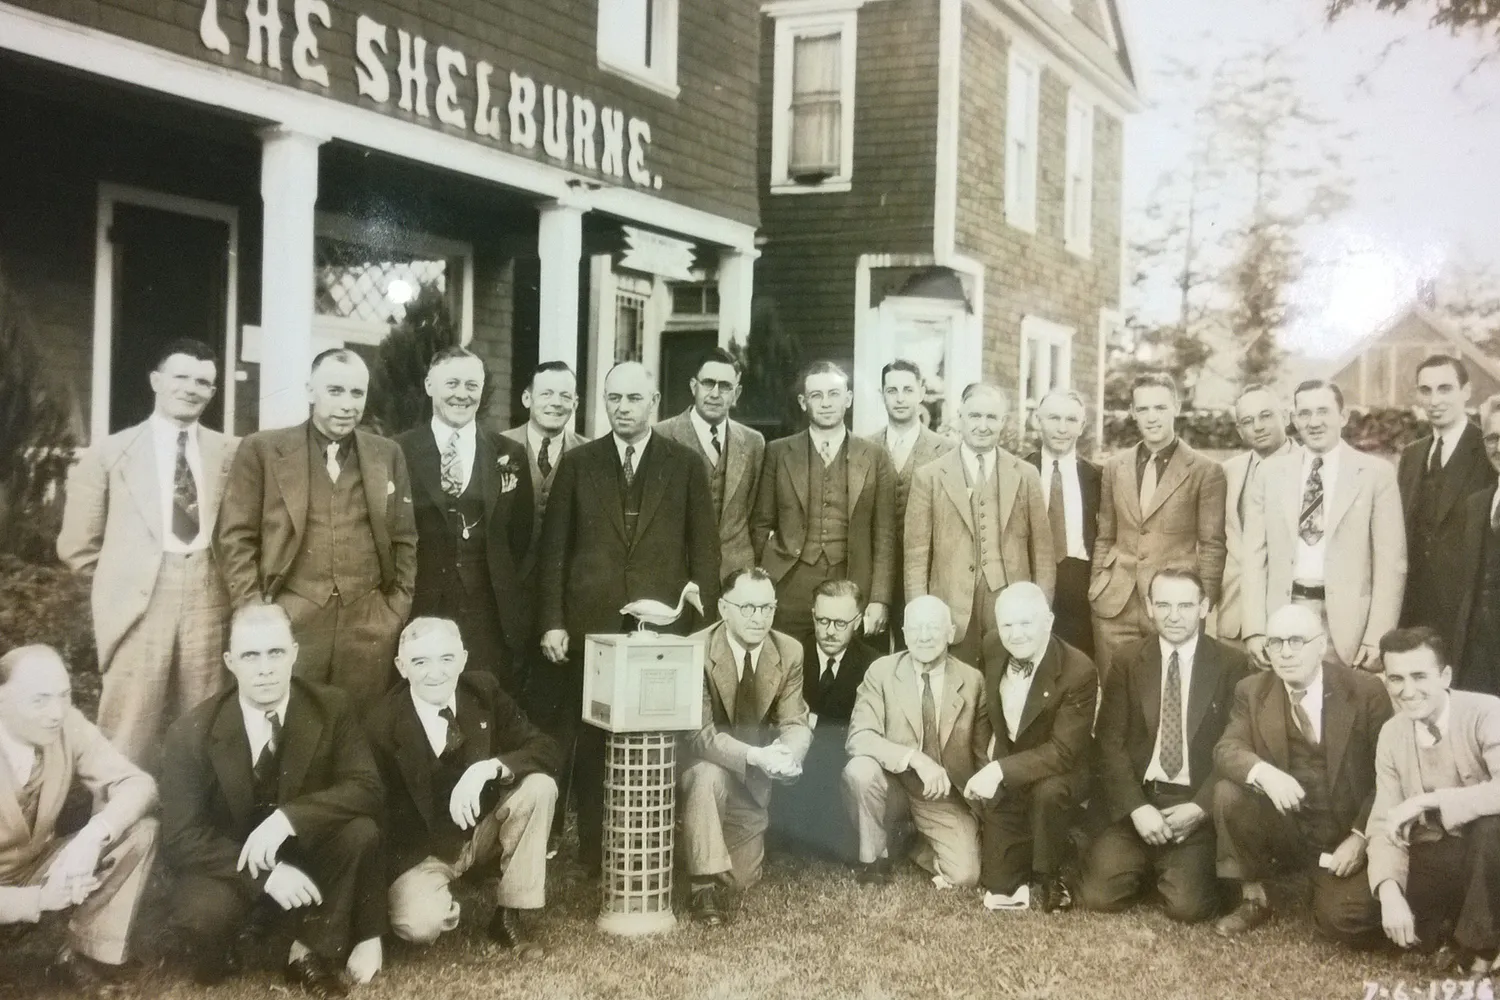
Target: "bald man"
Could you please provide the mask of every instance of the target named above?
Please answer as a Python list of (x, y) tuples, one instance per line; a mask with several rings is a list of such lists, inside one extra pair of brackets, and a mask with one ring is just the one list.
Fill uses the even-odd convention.
[[(702, 460), (688, 448), (652, 431), (651, 421), (660, 398), (653, 375), (639, 363), (627, 362), (614, 367), (604, 380), (604, 403), (612, 433), (566, 452), (558, 467), (544, 518), (539, 569), (538, 622), (542, 631), (543, 677), (535, 679), (539, 690), (537, 721), (560, 741), (567, 756), (559, 802), (565, 802), (570, 774), (579, 812), (580, 862), (587, 871), (597, 871), (601, 862), (603, 751), (602, 731), (580, 725), (584, 635), (635, 629), (635, 620), (623, 620), (620, 609), (628, 602), (649, 597), (675, 607), (686, 583), (697, 583), (703, 607), (712, 614), (717, 605), (720, 555), (718, 530), (708, 478)], [(667, 630), (685, 634), (706, 623), (689, 609)]]
[[(22, 646), (0, 657), (0, 924), (36, 923), (47, 914), (69, 910), (69, 939), (49, 970), (58, 978), (79, 988), (114, 978), (126, 958), (127, 942), (155, 854), (158, 822), (148, 816), (156, 802), (155, 782), (129, 761), (71, 703), (71, 680), (61, 657), (50, 646)], [(76, 782), (90, 792), (94, 813), (82, 829), (71, 835), (58, 835), (58, 815)]]
[(1392, 705), (1379, 678), (1325, 659), (1328, 641), (1320, 616), (1305, 605), (1292, 604), (1273, 612), (1266, 625), (1266, 649), (1272, 669), (1249, 676), (1237, 685), (1230, 719), (1215, 750), (1217, 780), (1213, 801), (1220, 878), (1240, 881), (1243, 898), (1235, 910), (1216, 921), (1215, 930), (1223, 936), (1238, 936), (1265, 922), (1270, 912), (1263, 881), (1279, 870), (1311, 870), (1314, 922), (1325, 935), (1354, 945), (1371, 945), (1380, 941), (1380, 910), (1367, 885), (1365, 829), (1375, 797), (1375, 749), (1381, 728), (1392, 715)]
[(1069, 826), (1086, 793), (1098, 683), (1093, 661), (1052, 634), (1055, 620), (1042, 589), (1032, 582), (1009, 585), (995, 601), (996, 630), (986, 638), (984, 694), (994, 736), (987, 749), (987, 762), (964, 787), (964, 796), (981, 809), (982, 885), (991, 908), (1030, 907), (1047, 912), (1071, 908), (1071, 894), (1061, 877)]
[(861, 884), (884, 884), (890, 880), (894, 862), (889, 853), (890, 830), (908, 815), (917, 828), (919, 843), (912, 857), (943, 888), (974, 886), (980, 875), (977, 819), (961, 793), (982, 762), (991, 734), (980, 672), (949, 654), (954, 628), (949, 606), (934, 596), (921, 596), (907, 604), (902, 625), (907, 649), (872, 662), (858, 691), (845, 746), (850, 756), (843, 773), (843, 801), (859, 833), (859, 862), (856, 877)]

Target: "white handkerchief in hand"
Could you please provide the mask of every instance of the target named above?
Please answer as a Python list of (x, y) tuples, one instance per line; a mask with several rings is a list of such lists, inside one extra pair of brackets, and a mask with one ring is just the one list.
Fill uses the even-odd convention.
[(985, 908), (992, 911), (1013, 910), (1024, 910), (1029, 909), (1030, 902), (1029, 891), (1029, 885), (1022, 884), (1013, 895), (986, 892), (982, 901)]
[(1335, 864), (1333, 855), (1330, 853), (1323, 853), (1319, 855), (1318, 863), (1319, 867), (1332, 872)]

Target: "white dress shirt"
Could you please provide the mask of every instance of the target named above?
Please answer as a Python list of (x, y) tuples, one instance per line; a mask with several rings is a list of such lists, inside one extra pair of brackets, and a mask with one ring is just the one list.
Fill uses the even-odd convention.
[(1011, 741), (1015, 740), (1018, 734), (1021, 719), (1037, 671), (1050, 643), (1050, 638), (1036, 654), (1033, 663), (1033, 670), (1028, 675), (1023, 675), (1011, 669), (1008, 663), (999, 683), (998, 689), (1008, 736)]
[[(162, 516), (162, 528), (161, 535), (164, 551), (176, 553), (196, 552), (207, 548), (210, 542), (204, 499), (204, 476), (198, 437), (199, 426), (196, 422), (185, 428), (154, 413), (149, 419), (154, 446)], [(177, 441), (180, 432), (185, 429), (188, 433), (186, 447), (186, 457), (196, 485), (199, 516), (199, 534), (191, 542), (185, 543), (173, 533), (173, 518)]]
[(435, 756), (441, 756), (447, 744), (449, 722), (438, 713), (445, 708), (456, 715), (456, 696), (452, 698), (444, 705), (435, 705), (416, 696), (415, 691), (409, 692), (412, 702), (429, 743)]
[[(633, 445), (632, 461), (631, 465), (633, 474), (639, 471), (643, 454), (651, 438), (652, 432), (648, 430), (645, 436)], [(617, 450), (617, 455), (623, 468), (625, 462), (625, 456), (626, 447), (631, 446), (617, 435), (611, 434), (612, 438)]]
[[(1175, 777), (1167, 777), (1160, 761), (1163, 726), (1158, 723), (1158, 731), (1151, 759), (1144, 776), (1144, 781), (1165, 781), (1191, 787), (1187, 721), (1189, 693), (1198, 637), (1197, 632), (1181, 646), (1175, 648), (1179, 658), (1181, 731), (1183, 740), (1183, 766)], [(1161, 699), (1160, 704), (1164, 705), (1168, 675), (1167, 666), (1175, 647), (1159, 637), (1162, 664), (1161, 675)]]
[(0, 724), (0, 756), (11, 771), (17, 793), (26, 784), (34, 767), (38, 750), (14, 737)]
[(473, 473), (477, 442), (477, 424), (472, 420), (460, 428), (454, 428), (433, 416), (431, 423), (432, 432), (439, 452), (441, 470), (441, 456), (446, 450), (453, 435), (458, 434), (458, 451), (462, 472), (460, 491), (467, 489)]
[(827, 430), (815, 427), (809, 427), (809, 435), (815, 452), (821, 455), (826, 451), (830, 459), (836, 457), (843, 446), (847, 435), (847, 429), (841, 424), (832, 430)]
[(734, 659), (737, 680), (743, 680), (743, 669), (745, 654), (749, 651), (752, 668), (758, 670), (759, 659), (764, 646), (764, 642), (751, 650), (747, 650), (729, 636), (726, 629), (725, 636)]
[(1326, 583), (1325, 570), (1326, 549), (1331, 523), (1329, 514), (1337, 480), (1342, 454), (1346, 446), (1340, 443), (1324, 455), (1320, 472), (1323, 488), (1323, 513), (1324, 533), (1316, 545), (1309, 545), (1300, 537), (1300, 519), (1308, 481), (1316, 454), (1309, 449), (1303, 451), (1297, 499), (1299, 529), (1293, 576), (1294, 581), (1305, 585), (1322, 586)]
[[(1445, 467), (1452, 457), (1460, 439), (1467, 426), (1467, 418), (1458, 422), (1453, 426), (1435, 435), (1434, 449), (1441, 448), (1440, 464)], [(1431, 461), (1431, 449), (1425, 459), (1428, 465)]]
[[(697, 435), (698, 440), (703, 451), (711, 460), (717, 461), (720, 456), (727, 452), (728, 440), (728, 426), (729, 422), (727, 418), (716, 425), (710, 424), (700, 416), (696, 408), (690, 408), (689, 413), (689, 419)], [(716, 453), (713, 444), (713, 429), (716, 426), (721, 451)]]
[(893, 425), (888, 424), (885, 435), (885, 447), (896, 471), (900, 472), (908, 462), (921, 431), (920, 421), (914, 421), (909, 430), (899, 430)]
[[(1417, 746), (1422, 749), (1430, 749), (1436, 746), (1437, 742), (1424, 724), (1412, 720), (1415, 741)], [(1436, 726), (1440, 734), (1446, 739), (1450, 731), (1451, 698), (1448, 698), (1435, 721)]]
[[(1066, 557), (1088, 561), (1090, 557), (1085, 544), (1083, 503), (1076, 450), (1060, 456), (1054, 456), (1043, 447), (1042, 451), (1041, 486), (1044, 503), (1050, 513), (1050, 485), (1054, 463), (1061, 472), (1062, 493), (1066, 536)], [(1059, 549), (1059, 539), (1053, 539), (1054, 553)]]
[[(250, 704), (241, 698), (239, 702), (249, 743), (251, 763), (258, 760), (262, 751), (271, 738), (271, 726), (265, 714), (268, 710)], [(289, 703), (290, 691), (274, 709), (279, 721), (284, 728)]]
[(994, 450), (981, 454), (975, 451), (966, 444), (960, 444), (960, 451), (961, 457), (968, 474), (971, 489), (987, 481), (994, 468), (995, 460)]

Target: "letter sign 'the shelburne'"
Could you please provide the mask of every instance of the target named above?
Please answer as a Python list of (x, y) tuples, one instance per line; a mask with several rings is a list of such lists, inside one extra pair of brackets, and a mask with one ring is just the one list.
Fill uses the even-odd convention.
[[(511, 71), (504, 80), (488, 60), (470, 60), (463, 51), (444, 45), (431, 46), (424, 37), (399, 29), (393, 33), (383, 24), (361, 13), (355, 20), (355, 63), (351, 68), (357, 94), (385, 112), (394, 108), (419, 121), (436, 124), (530, 151), (540, 144), (542, 155), (557, 163), (625, 181), (634, 186), (661, 190), (662, 178), (651, 171), (645, 161), (652, 138), (650, 123), (589, 98)], [(330, 68), (322, 61), (318, 31), (333, 29), (335, 18), (327, 0), (291, 0), (291, 68), (299, 80), (330, 90)], [(283, 73), (281, 0), (244, 0), (247, 32), (242, 58), (247, 62)], [(234, 49), (219, 19), (219, 4), (236, 0), (203, 0), (198, 36), (206, 49), (231, 57)]]

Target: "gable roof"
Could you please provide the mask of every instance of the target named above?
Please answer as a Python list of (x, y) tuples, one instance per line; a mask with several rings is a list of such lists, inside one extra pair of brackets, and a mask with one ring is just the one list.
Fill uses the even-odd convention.
[(1414, 318), (1453, 345), (1455, 352), (1464, 360), (1482, 370), (1500, 383), (1500, 362), (1479, 349), (1476, 344), (1428, 308), (1414, 304), (1396, 315), (1379, 328), (1356, 342), (1334, 361), (1325, 366), (1321, 377), (1331, 379), (1350, 365), (1373, 346), (1410, 318)]
[(1079, 16), (1071, 0), (1065, 4), (1052, 0), (962, 0), (968, 5), (994, 22), (1016, 26), (1031, 40), (1040, 44), (1094, 86), (1125, 113), (1138, 111), (1143, 105), (1130, 43), (1131, 35), (1121, 7), (1122, 0), (1080, 0), (1082, 4), (1098, 3), (1097, 13), (1106, 30), (1100, 33)]

